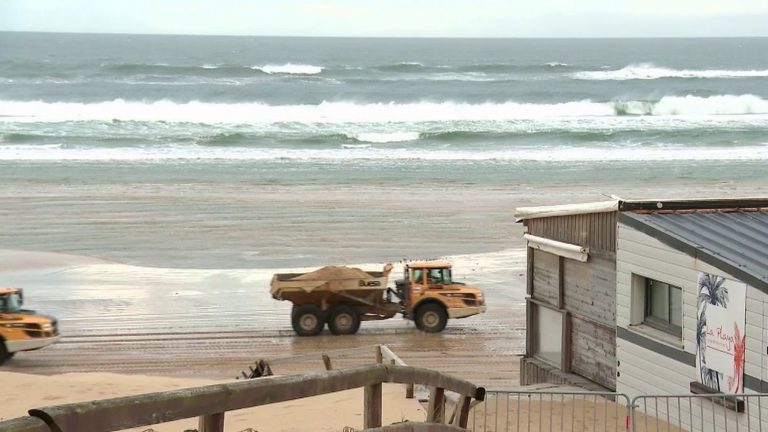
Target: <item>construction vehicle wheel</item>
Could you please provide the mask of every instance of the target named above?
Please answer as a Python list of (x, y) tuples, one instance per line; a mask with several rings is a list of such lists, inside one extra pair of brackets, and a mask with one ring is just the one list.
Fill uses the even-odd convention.
[(341, 304), (333, 307), (330, 312), (328, 320), (328, 327), (333, 334), (338, 335), (355, 334), (359, 329), (361, 321), (360, 320), (360, 316), (357, 310), (350, 306)]
[(15, 353), (10, 353), (8, 352), (4, 342), (0, 338), (0, 365), (4, 364), (7, 360), (11, 359)]
[(314, 336), (319, 334), (322, 330), (325, 324), (323, 313), (317, 306), (311, 305), (303, 305), (301, 306), (295, 307), (292, 313), (292, 327), (297, 334), (301, 336)]
[(443, 306), (433, 303), (428, 303), (419, 307), (416, 312), (415, 321), (417, 328), (423, 331), (431, 333), (437, 333), (442, 331), (446, 327), (448, 318), (446, 310)]

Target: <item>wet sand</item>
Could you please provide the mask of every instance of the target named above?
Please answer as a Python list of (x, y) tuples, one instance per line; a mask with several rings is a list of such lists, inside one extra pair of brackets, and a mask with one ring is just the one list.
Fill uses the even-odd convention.
[[(630, 189), (595, 184), (552, 187), (467, 185), (448, 191), (436, 184), (407, 187), (343, 185), (332, 189), (309, 186), (251, 185), (246, 183), (188, 184), (49, 184), (1, 185), (0, 244), (3, 248), (66, 253), (90, 258), (63, 259), (13, 252), (0, 256), (0, 284), (26, 288), (27, 306), (59, 317), (64, 338), (60, 344), (36, 352), (22, 353), (3, 366), (4, 370), (41, 374), (95, 371), (182, 377), (231, 378), (259, 359), (274, 359), (278, 374), (322, 369), (321, 353), (328, 352), (337, 366), (371, 363), (375, 344), (388, 344), (409, 364), (451, 373), (495, 390), (518, 386), (518, 360), (524, 349), (525, 268), (521, 225), (514, 222), (515, 207), (605, 200), (610, 193), (628, 198), (766, 195), (766, 185), (737, 185), (726, 181), (709, 185), (683, 184), (666, 185), (657, 179)], [(397, 318), (380, 322), (366, 322), (358, 335), (339, 337), (325, 333), (317, 338), (295, 338), (289, 323), (290, 303), (274, 301), (267, 290), (273, 272), (311, 270), (323, 265), (356, 265), (377, 271), (387, 260), (435, 258), (453, 254), (456, 278), (485, 289), (488, 309), (486, 314), (450, 322), (445, 332), (433, 336), (417, 331), (411, 322)]]
[[(322, 370), (321, 353), (329, 353), (336, 368), (374, 362), (374, 347), (379, 344), (388, 345), (410, 365), (431, 368), (463, 377), (479, 384), (495, 388), (508, 388), (518, 385), (518, 356), (524, 350), (524, 251), (518, 248), (496, 253), (448, 257), (455, 265), (454, 278), (485, 289), (488, 310), (485, 314), (459, 320), (451, 320), (443, 334), (428, 334), (418, 331), (411, 322), (398, 318), (376, 322), (364, 322), (360, 332), (352, 336), (333, 336), (326, 330), (318, 337), (296, 337), (290, 327), (290, 303), (277, 301), (269, 296), (269, 281), (273, 272), (302, 271), (312, 269), (218, 269), (214, 270), (153, 268), (106, 263), (97, 264), (77, 262), (71, 267), (55, 267), (0, 271), (5, 284), (24, 287), (28, 307), (57, 316), (64, 338), (59, 344), (34, 352), (20, 353), (2, 368), (7, 371), (42, 374), (77, 372), (108, 372), (182, 377), (233, 378), (259, 358), (272, 360), (276, 374), (295, 373)], [(359, 265), (363, 269), (378, 270), (384, 263)], [(16, 252), (18, 258), (39, 256), (33, 253)], [(398, 275), (402, 267), (396, 265), (393, 274)]]

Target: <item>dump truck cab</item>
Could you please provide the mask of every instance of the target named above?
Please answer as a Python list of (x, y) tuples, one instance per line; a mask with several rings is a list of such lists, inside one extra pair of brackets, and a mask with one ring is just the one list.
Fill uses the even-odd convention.
[(403, 279), (396, 281), (396, 288), (398, 296), (402, 299), (404, 317), (413, 319), (419, 329), (428, 332), (439, 332), (444, 329), (449, 318), (458, 319), (483, 313), (486, 309), (484, 296), (482, 290), (454, 280), (452, 273), (452, 264), (445, 262), (419, 262), (405, 264)]
[(60, 338), (56, 320), (51, 317), (37, 314), (33, 311), (22, 308), (24, 298), (22, 290), (17, 288), (0, 288), (0, 365), (14, 356), (16, 352), (36, 350), (57, 342)]

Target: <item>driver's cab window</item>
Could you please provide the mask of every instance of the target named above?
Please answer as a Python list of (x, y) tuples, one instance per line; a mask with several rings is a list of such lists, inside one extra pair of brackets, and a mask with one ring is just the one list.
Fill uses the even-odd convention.
[(412, 282), (415, 283), (419, 284), (423, 284), (423, 270), (421, 269), (414, 269), (413, 271), (413, 275)]
[(430, 269), (428, 273), (428, 284), (445, 284), (445, 279), (443, 269)]
[(10, 294), (8, 295), (0, 296), (0, 312), (5, 312), (10, 313), (19, 312), (21, 309), (21, 299), (19, 294)]

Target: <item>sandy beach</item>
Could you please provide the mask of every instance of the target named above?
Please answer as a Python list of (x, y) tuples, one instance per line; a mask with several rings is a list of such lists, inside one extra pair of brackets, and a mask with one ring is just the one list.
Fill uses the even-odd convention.
[[(26, 415), (27, 409), (70, 403), (216, 384), (223, 381), (196, 379), (165, 378), (105, 373), (73, 373), (54, 376), (43, 376), (4, 372), (0, 372), (0, 380), (7, 388), (24, 389), (0, 396), (0, 421)], [(357, 429), (362, 429), (362, 388), (331, 394), (236, 411), (227, 414), (225, 421), (225, 431), (242, 431), (295, 432), (311, 430), (324, 431), (337, 431), (347, 426)], [(404, 421), (424, 421), (425, 411), (417, 400), (404, 398), (403, 387), (398, 385), (383, 385), (383, 421), (387, 424)], [(150, 430), (158, 432), (174, 432), (198, 428), (197, 419), (189, 419), (127, 430), (137, 432)]]

